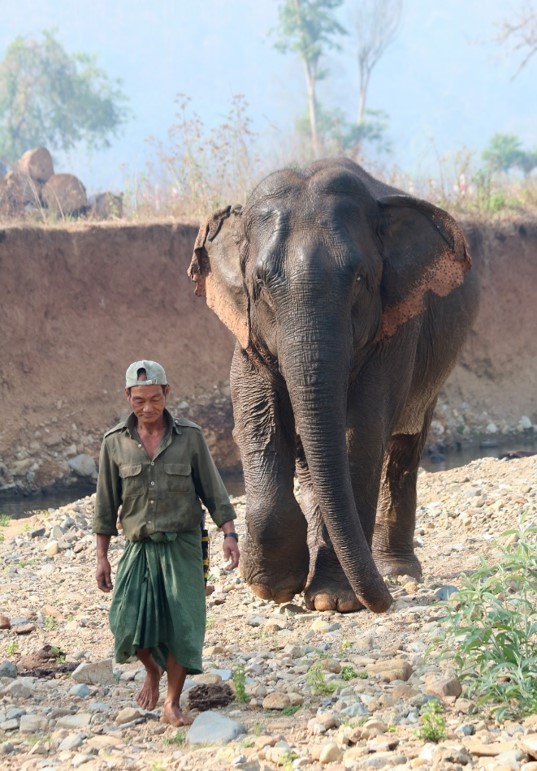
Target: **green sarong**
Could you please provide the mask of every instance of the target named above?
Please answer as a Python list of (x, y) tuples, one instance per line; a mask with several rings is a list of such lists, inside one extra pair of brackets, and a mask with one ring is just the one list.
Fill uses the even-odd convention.
[(180, 533), (157, 533), (149, 540), (127, 543), (117, 569), (115, 588), (109, 615), (110, 625), (115, 638), (115, 658), (119, 664), (136, 655), (136, 649), (150, 648), (158, 665), (165, 669), (169, 652), (191, 674), (202, 673), (202, 653), (205, 631), (205, 588), (199, 530)]

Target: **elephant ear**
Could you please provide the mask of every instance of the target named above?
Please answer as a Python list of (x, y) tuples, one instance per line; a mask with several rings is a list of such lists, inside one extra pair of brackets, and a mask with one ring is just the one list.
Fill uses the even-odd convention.
[(403, 324), (425, 311), (429, 293), (443, 298), (463, 284), (465, 273), (471, 268), (471, 259), (462, 230), (447, 212), (425, 201), (402, 195), (390, 195), (379, 199), (381, 221), (378, 234), (381, 241), (384, 263), (382, 281), (383, 315), (379, 339), (387, 339), (394, 335)]
[(196, 284), (195, 295), (206, 297), (207, 304), (234, 335), (243, 348), (247, 347), (249, 339), (249, 329), (247, 301), (240, 264), (239, 242), (240, 238), (238, 226), (242, 210), (240, 206), (228, 207), (217, 211), (200, 228), (195, 242), (193, 255), (187, 274)]

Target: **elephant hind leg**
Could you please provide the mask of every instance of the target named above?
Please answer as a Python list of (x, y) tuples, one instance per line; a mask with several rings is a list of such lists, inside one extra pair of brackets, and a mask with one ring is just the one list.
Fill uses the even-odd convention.
[(373, 537), (373, 555), (378, 568), (382, 575), (409, 575), (417, 578), (421, 576), (421, 565), (414, 552), (414, 537), (417, 499), (416, 490), (418, 469), (433, 412), (434, 404), (427, 412), (421, 432), (413, 435), (399, 434), (392, 436), (387, 446), (384, 458), (375, 526)]

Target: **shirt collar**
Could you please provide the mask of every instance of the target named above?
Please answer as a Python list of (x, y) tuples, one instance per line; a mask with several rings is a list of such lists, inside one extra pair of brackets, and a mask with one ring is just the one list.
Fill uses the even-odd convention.
[[(165, 408), (163, 413), (166, 425), (165, 432), (165, 437), (174, 429), (177, 433), (181, 433), (178, 426), (176, 425), (170, 412)], [(126, 424), (127, 430), (131, 438), (135, 438), (136, 434), (137, 420), (134, 412), (131, 412), (126, 420)]]

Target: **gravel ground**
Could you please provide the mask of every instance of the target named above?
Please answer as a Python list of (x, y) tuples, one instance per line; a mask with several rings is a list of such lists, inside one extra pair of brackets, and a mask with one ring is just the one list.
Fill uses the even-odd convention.
[[(161, 703), (149, 714), (138, 709), (135, 700), (143, 673), (136, 661), (121, 666), (111, 663), (112, 639), (106, 619), (110, 598), (98, 592), (94, 580), (95, 547), (90, 530), (93, 497), (1, 527), (4, 538), (0, 546), (4, 577), (0, 597), (0, 766), (4, 769), (167, 769), (246, 770), (399, 768), (446, 769), (537, 769), (537, 714), (516, 722), (497, 723), (466, 697), (448, 661), (440, 665), (428, 650), (443, 612), (438, 595), (460, 582), (462, 572), (475, 570), (481, 559), (498, 560), (497, 536), (518, 523), (523, 512), (528, 522), (537, 525), (537, 457), (505, 461), (485, 459), (446, 472), (420, 472), (416, 540), (424, 576), (419, 583), (407, 577), (390, 586), (396, 602), (387, 614), (379, 617), (365, 611), (347, 615), (307, 612), (300, 597), (281, 607), (255, 598), (237, 574), (225, 574), (220, 553), (221, 535), (211, 532), (213, 593), (208, 598), (208, 619), (203, 672), (186, 685), (231, 683), (237, 697), (228, 706), (194, 714), (194, 729), (175, 729), (159, 722)], [(434, 694), (443, 704), (448, 737), (433, 744), (417, 737), (420, 707)], [(236, 498), (239, 535), (244, 529), (244, 501)], [(237, 738), (217, 738), (222, 717)], [(116, 564), (123, 547), (120, 537), (112, 542), (111, 561)]]

